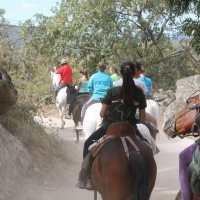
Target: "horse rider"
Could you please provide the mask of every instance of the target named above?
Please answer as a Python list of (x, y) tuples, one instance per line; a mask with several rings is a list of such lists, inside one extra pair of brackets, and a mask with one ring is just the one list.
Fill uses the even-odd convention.
[(148, 98), (149, 99), (153, 99), (152, 95), (153, 87), (152, 80), (148, 77), (144, 76), (146, 75), (146, 71), (142, 66), (140, 77), (138, 79), (145, 83), (146, 87), (147, 87), (148, 91), (146, 94), (146, 95)]
[(135, 73), (136, 64), (132, 62), (124, 62), (121, 66), (120, 73), (123, 78), (123, 82), (122, 86), (113, 87), (108, 90), (105, 96), (102, 100), (102, 107), (100, 112), (100, 116), (104, 119), (103, 120), (101, 127), (94, 132), (84, 143), (83, 156), (84, 160), (82, 164), (82, 168), (79, 174), (78, 182), (76, 186), (77, 187), (90, 190), (94, 188), (93, 187), (90, 174), (85, 174), (91, 169), (92, 161), (92, 157), (91, 153), (88, 153), (88, 149), (93, 142), (98, 140), (105, 135), (107, 130), (110, 125), (116, 122), (124, 121), (128, 122), (135, 128), (136, 134), (143, 140), (145, 140), (137, 128), (137, 120), (135, 117), (136, 109), (139, 108), (139, 122), (144, 124), (145, 120), (145, 109), (147, 105), (144, 93), (141, 88), (137, 87), (133, 80), (133, 76)]
[(187, 171), (188, 167), (192, 161), (192, 158), (195, 151), (197, 147), (197, 144), (195, 143), (191, 145), (183, 150), (179, 155), (179, 178), (180, 186), (181, 190), (182, 200), (191, 200), (193, 198), (193, 194), (189, 184), (187, 176), (188, 172)]
[(113, 83), (111, 77), (105, 71), (106, 67), (106, 63), (104, 61), (100, 61), (97, 66), (96, 68), (98, 72), (97, 72), (90, 77), (88, 84), (88, 89), (89, 93), (92, 93), (91, 99), (89, 99), (84, 105), (81, 114), (81, 119), (82, 123), (86, 112), (86, 109), (91, 105), (95, 103), (99, 103), (106, 93), (109, 88), (113, 87)]
[[(137, 61), (133, 61), (134, 64), (135, 62), (136, 69), (135, 67), (135, 72), (133, 78), (134, 81), (136, 86), (139, 86), (137, 87), (141, 88), (145, 95), (145, 97), (148, 91), (147, 87), (146, 87), (145, 83), (138, 79), (138, 78), (140, 75), (142, 69), (142, 65), (141, 62)], [(158, 129), (157, 129), (156, 125), (148, 121), (144, 121), (146, 122), (144, 123), (148, 128), (151, 134), (156, 133), (158, 133)], [(122, 78), (117, 81), (116, 80), (115, 86), (121, 86), (123, 82), (123, 79)], [(136, 118), (139, 118), (139, 113), (137, 109), (136, 114)]]
[[(88, 87), (88, 82), (89, 78), (87, 69), (84, 68), (80, 70), (80, 76), (77, 87), (77, 92), (78, 92), (73, 98), (69, 104), (68, 114), (67, 114), (65, 118), (67, 119), (71, 119), (71, 114), (76, 104), (76, 97), (79, 95), (85, 94), (89, 94)], [(77, 128), (79, 128), (78, 126)]]
[[(140, 72), (142, 68), (141, 63), (137, 61), (132, 61), (135, 62), (136, 65), (135, 72), (133, 79), (136, 85), (142, 89), (145, 95), (147, 93), (148, 91), (148, 90), (146, 86), (142, 81), (138, 80), (138, 78), (141, 72)], [(121, 77), (119, 80), (115, 82), (115, 86), (121, 86), (123, 81), (123, 80)]]
[(119, 78), (118, 70), (117, 67), (113, 66), (111, 66), (109, 70), (111, 78), (113, 82), (113, 85), (114, 87), (115, 83)]
[(72, 71), (72, 69), (70, 65), (69, 65), (67, 60), (66, 59), (62, 59), (60, 65), (61, 63), (61, 67), (58, 70), (55, 66), (54, 69), (56, 74), (60, 74), (61, 76), (61, 78), (58, 86), (55, 87), (54, 94), (52, 101), (52, 103), (55, 103), (56, 101), (56, 97), (58, 93), (59, 90), (64, 87), (68, 85), (69, 84), (73, 84)]

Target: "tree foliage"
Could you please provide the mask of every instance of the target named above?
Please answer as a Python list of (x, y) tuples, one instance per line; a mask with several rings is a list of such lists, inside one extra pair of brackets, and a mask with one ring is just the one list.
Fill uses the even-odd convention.
[(19, 47), (15, 58), (11, 57), (17, 64), (17, 76), (22, 78), (21, 86), (26, 85), (32, 92), (31, 96), (37, 96), (36, 92), (41, 85), (40, 89), (44, 92), (48, 90), (47, 84), (50, 84), (49, 71), (52, 70), (54, 65), (59, 65), (60, 60), (64, 57), (68, 59), (73, 68), (75, 81), (79, 78), (78, 70), (83, 67), (89, 68), (90, 75), (95, 72), (97, 62), (102, 59), (106, 60), (108, 64), (118, 66), (126, 60), (138, 60), (142, 62), (147, 71), (147, 75), (151, 77), (156, 88), (162, 88), (166, 89), (175, 87), (175, 81), (180, 78), (197, 73), (198, 57), (195, 56), (191, 48), (190, 40), (184, 40), (174, 45), (170, 34), (177, 36), (180, 24), (176, 21), (176, 16), (169, 7), (164, 0), (152, 1), (142, 0), (138, 1), (134, 0), (122, 0), (118, 1), (104, 0), (84, 0), (80, 1), (72, 0), (63, 0), (52, 9), (53, 16), (49, 17), (39, 14), (35, 14), (34, 18), (20, 24), (21, 32), (20, 38), (24, 43)]
[(199, 55), (200, 51), (200, 46), (199, 42), (200, 38), (200, 22), (199, 18), (200, 12), (200, 1), (196, 0), (169, 0), (167, 1), (171, 8), (173, 13), (174, 13), (178, 16), (184, 17), (184, 20), (182, 24), (182, 29), (185, 34), (191, 38), (192, 38), (191, 43), (192, 46)]

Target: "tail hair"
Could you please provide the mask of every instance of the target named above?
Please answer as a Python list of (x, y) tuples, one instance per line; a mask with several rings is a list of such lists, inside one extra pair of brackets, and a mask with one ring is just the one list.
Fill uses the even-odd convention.
[(133, 173), (134, 184), (134, 188), (133, 192), (131, 196), (131, 200), (149, 200), (149, 194), (148, 187), (149, 189), (148, 178), (148, 174), (145, 162), (142, 156), (136, 152), (132, 152), (130, 156), (130, 160), (131, 168), (133, 169), (134, 175)]

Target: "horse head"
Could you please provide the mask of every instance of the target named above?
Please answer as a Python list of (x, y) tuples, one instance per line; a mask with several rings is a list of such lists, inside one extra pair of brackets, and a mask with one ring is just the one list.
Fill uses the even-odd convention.
[(60, 79), (61, 78), (60, 74), (57, 74), (51, 71), (51, 75), (52, 85), (54, 88), (58, 85), (59, 85)]
[(200, 139), (196, 140), (198, 141), (194, 141), (197, 143), (197, 148), (193, 155), (192, 161), (188, 168), (188, 180), (190, 184), (192, 191), (195, 197), (200, 198), (200, 188), (199, 190), (200, 186)]
[(200, 102), (199, 95), (197, 95), (187, 99), (185, 107), (180, 110), (177, 112), (171, 117), (167, 119), (164, 125), (163, 131), (170, 137), (173, 138), (177, 136), (181, 137), (182, 138), (189, 135), (197, 137), (199, 135), (200, 131)]

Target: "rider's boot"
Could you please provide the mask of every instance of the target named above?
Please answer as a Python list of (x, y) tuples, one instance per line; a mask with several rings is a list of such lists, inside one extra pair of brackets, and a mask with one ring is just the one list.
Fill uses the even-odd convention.
[(67, 119), (71, 119), (71, 114), (68, 113), (65, 118)]
[(78, 183), (77, 182), (76, 187), (83, 189), (85, 189), (92, 190), (93, 188), (91, 177), (91, 172), (93, 160), (92, 154), (90, 152), (85, 158), (82, 163), (81, 170), (79, 174)]
[(90, 176), (87, 181), (86, 184), (85, 188), (88, 190), (94, 190), (94, 186), (93, 185), (91, 176)]
[(56, 103), (56, 98), (57, 94), (56, 90), (53, 95), (53, 97), (51, 103), (54, 104)]

